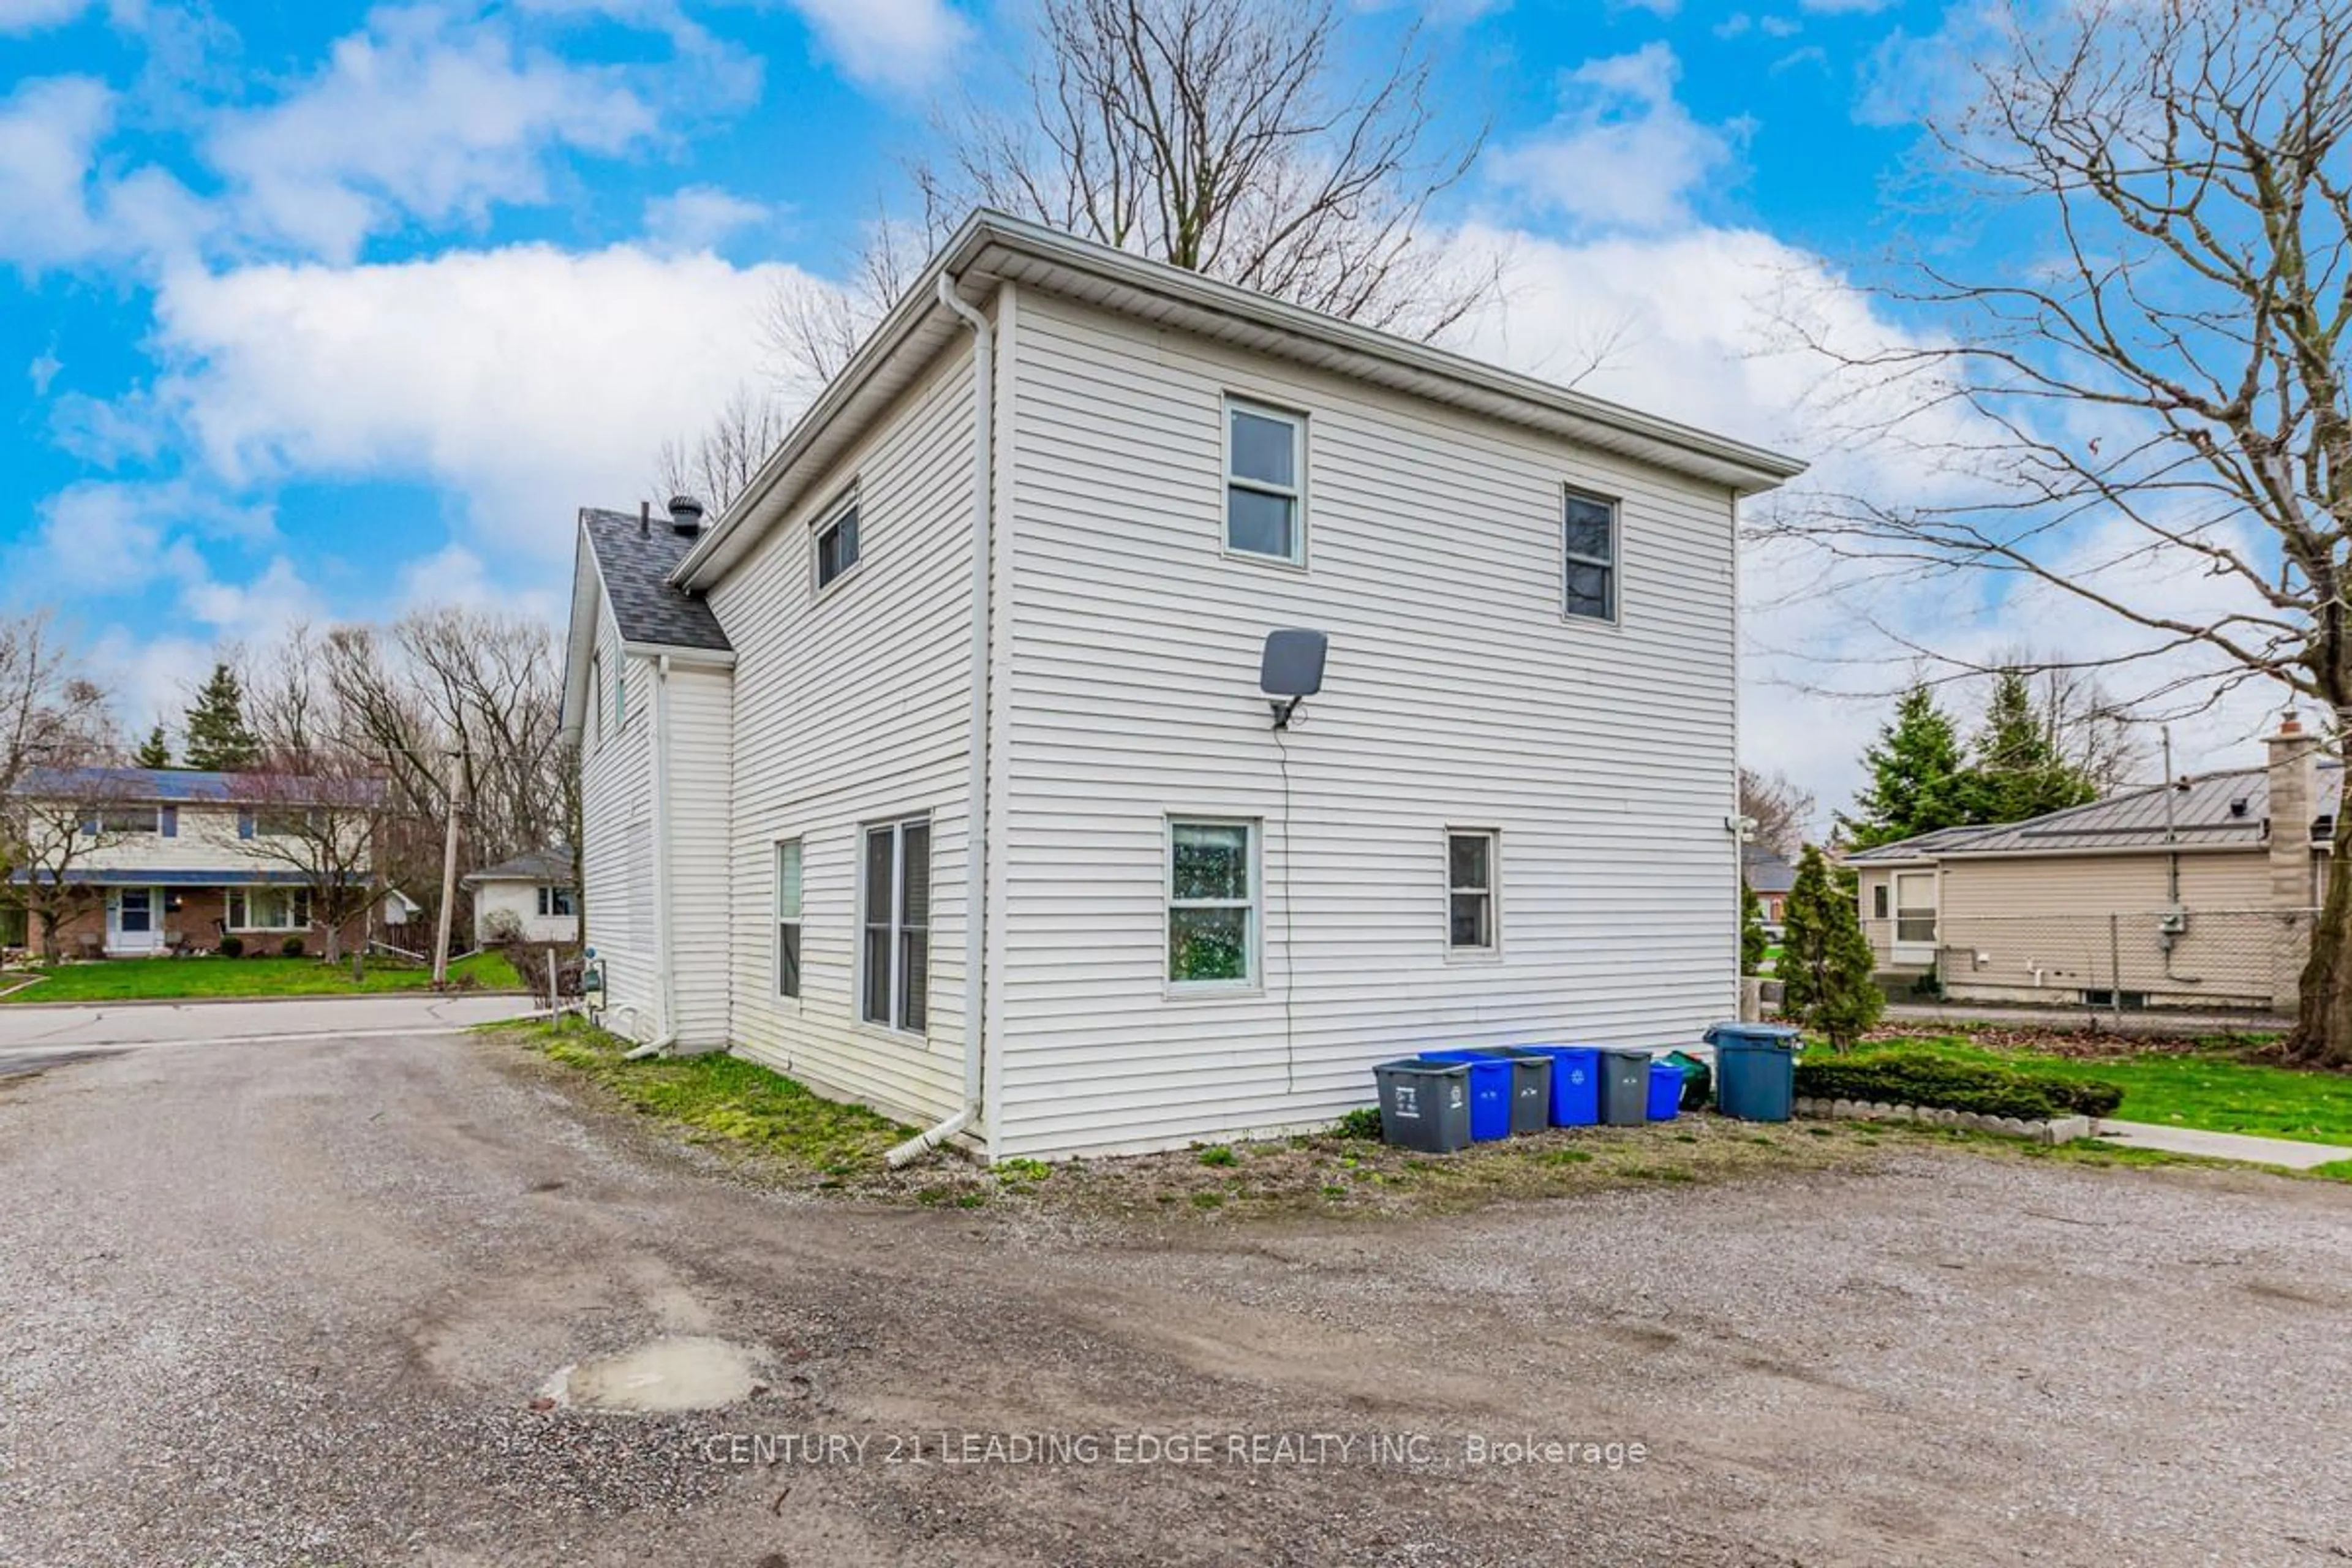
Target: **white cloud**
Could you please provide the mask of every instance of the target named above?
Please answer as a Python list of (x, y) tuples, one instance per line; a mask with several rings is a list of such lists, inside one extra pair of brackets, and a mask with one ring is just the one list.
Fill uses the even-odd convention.
[(98, 151), (115, 121), (118, 98), (104, 83), (82, 75), (25, 79), (0, 105), (0, 260), (33, 273), (99, 260), (130, 260), (152, 255), (183, 253), (205, 225), (200, 205), (172, 177), (150, 166), (118, 177), (100, 172)]
[(1758, 24), (1763, 33), (1774, 38), (1784, 38), (1795, 36), (1802, 31), (1802, 22), (1797, 18), (1777, 16), (1767, 16)]
[(789, 0), (814, 33), (824, 54), (858, 83), (906, 93), (932, 84), (946, 77), (958, 51), (971, 39), (973, 28), (962, 14), (942, 0)]
[(38, 507), (39, 527), (35, 547), (16, 566), (37, 587), (52, 594), (62, 589), (92, 595), (132, 595), (163, 579), (194, 584), (210, 574), (195, 542), (200, 539), (257, 539), (268, 537), (274, 525), (268, 509), (239, 506), (179, 480), (147, 483), (85, 479), (45, 499)]
[(1581, 226), (1656, 231), (1684, 226), (1692, 220), (1691, 198), (1701, 187), (1720, 179), (1735, 161), (1735, 130), (1701, 124), (1675, 96), (1681, 63), (1668, 45), (1655, 41), (1633, 53), (1590, 60), (1563, 78), (1563, 111), (1548, 130), (1528, 141), (1498, 148), (1486, 162), (1492, 180), (1540, 209), (1556, 210)]
[(758, 378), (762, 348), (751, 324), (776, 286), (798, 276), (784, 267), (736, 268), (707, 254), (665, 258), (628, 246), (586, 255), (521, 247), (375, 266), (276, 265), (168, 277), (158, 302), (158, 347), (173, 367), (157, 391), (157, 409), (192, 439), (204, 464), (232, 487), (279, 479), (390, 478), (441, 485), (463, 496), (473, 538), (548, 562), (563, 558), (576, 506), (625, 503), (646, 492), (659, 440), (698, 430), (739, 383)]
[(28, 33), (75, 19), (90, 8), (93, 0), (0, 0), (0, 35)]
[(50, 345), (26, 365), (26, 375), (37, 396), (46, 396), (56, 379), (65, 367), (56, 352), (56, 344), (53, 339)]
[(207, 574), (185, 584), (179, 595), (179, 608), (185, 617), (214, 628), (221, 639), (264, 643), (275, 640), (296, 625), (321, 617), (323, 606), (317, 595), (288, 557), (273, 557), (258, 576), (245, 584), (226, 583)]
[(208, 159), (238, 187), (236, 204), (245, 226), (331, 258), (351, 258), (368, 235), (408, 217), (434, 224), (482, 220), (495, 204), (541, 201), (548, 195), (548, 156), (561, 147), (617, 154), (654, 135), (658, 116), (618, 68), (578, 65), (523, 46), (499, 26), (421, 7), (374, 12), (367, 31), (339, 39), (327, 67), (301, 89), (270, 106), (231, 117), (209, 138)]
[(646, 202), (642, 226), (647, 246), (666, 253), (684, 253), (717, 249), (740, 230), (770, 225), (775, 216), (772, 208), (711, 185), (693, 185)]

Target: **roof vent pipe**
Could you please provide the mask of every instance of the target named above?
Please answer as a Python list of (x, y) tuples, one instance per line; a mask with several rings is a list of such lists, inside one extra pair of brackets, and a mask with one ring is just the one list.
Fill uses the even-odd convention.
[(672, 495), (667, 503), (673, 531), (679, 536), (692, 538), (699, 535), (703, 526), (704, 506), (689, 495)]
[(650, 501), (641, 500), (640, 507), (640, 537), (650, 537)]

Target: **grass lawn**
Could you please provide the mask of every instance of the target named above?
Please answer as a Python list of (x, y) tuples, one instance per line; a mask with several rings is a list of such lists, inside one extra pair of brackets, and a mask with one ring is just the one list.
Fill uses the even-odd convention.
[(1953, 1060), (2042, 1067), (2114, 1084), (2126, 1090), (2118, 1119), (2352, 1146), (2352, 1074), (2282, 1068), (2244, 1059), (2242, 1046), (2218, 1046), (2189, 1052), (2118, 1049), (2115, 1055), (2060, 1056), (1990, 1049), (1951, 1037), (1882, 1041), (1856, 1047), (1856, 1056), (1891, 1049), (1927, 1050)]
[[(205, 958), (119, 959), (64, 964), (0, 974), (0, 990), (20, 985), (28, 973), (47, 975), (44, 981), (0, 994), (0, 1005), (383, 993), (430, 987), (431, 969), (371, 961), (362, 981), (354, 983), (347, 963), (331, 966), (315, 958)], [(521, 983), (503, 956), (481, 952), (451, 964), (452, 982), (470, 978), (475, 985), (489, 989), (520, 989)]]

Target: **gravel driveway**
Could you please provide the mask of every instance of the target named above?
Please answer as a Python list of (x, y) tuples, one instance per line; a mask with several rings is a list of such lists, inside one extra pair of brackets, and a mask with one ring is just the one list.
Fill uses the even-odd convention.
[[(0, 1562), (27, 1564), (902, 1563), (1823, 1564), (2340, 1563), (2352, 1549), (2352, 1188), (2256, 1174), (2098, 1169), (1956, 1152), (1898, 1152), (1864, 1171), (1636, 1191), (1405, 1224), (1236, 1225), (1188, 1218), (1143, 1233), (995, 1212), (892, 1211), (780, 1196), (736, 1184), (628, 1121), (582, 1108), (496, 1043), (443, 1037), (217, 1046), (87, 1060), (0, 1088)], [(669, 1335), (717, 1337), (761, 1360), (761, 1391), (730, 1411), (645, 1416), (587, 1414), (539, 1397), (561, 1368)]]

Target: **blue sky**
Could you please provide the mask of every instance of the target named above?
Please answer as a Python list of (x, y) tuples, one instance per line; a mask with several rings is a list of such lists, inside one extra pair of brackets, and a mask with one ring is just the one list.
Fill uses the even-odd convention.
[[(215, 645), (268, 640), (294, 620), (386, 616), (436, 597), (483, 600), (556, 613), (577, 505), (625, 505), (650, 491), (659, 442), (691, 431), (735, 388), (772, 374), (755, 319), (777, 286), (836, 278), (873, 214), (905, 198), (900, 169), (967, 96), (1002, 100), (1015, 82), (1029, 16), (1018, 0), (545, 0), (369, 7), (278, 0), (0, 0), (0, 605), (56, 605), (119, 689), (129, 724), (171, 711)], [(1887, 193), (1971, 11), (1924, 0), (1619, 0), (1520, 5), (1440, 1), (1349, 11), (1352, 44), (1375, 60), (1421, 16), (1452, 132), (1489, 125), (1486, 153), (1436, 217), (1442, 240), (1499, 245), (1513, 258), (1509, 303), (1467, 326), (1461, 347), (1562, 375), (1609, 342), (1590, 389), (1730, 432), (1806, 449), (1804, 366), (1758, 351), (1762, 294), (1792, 278), (1830, 289), (1899, 241)], [(1843, 798), (1846, 762), (1875, 714), (1818, 714), (1771, 667), (1829, 628), (1791, 609), (1765, 570), (1757, 579), (1749, 751)], [(1861, 300), (1837, 301), (1839, 330), (1873, 339), (1912, 330)]]

